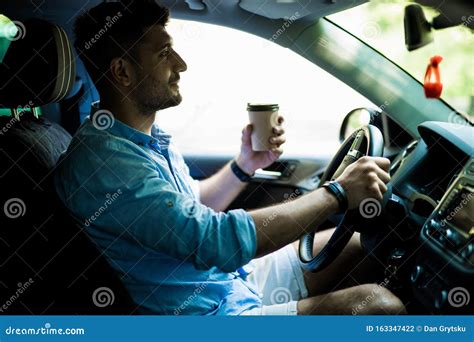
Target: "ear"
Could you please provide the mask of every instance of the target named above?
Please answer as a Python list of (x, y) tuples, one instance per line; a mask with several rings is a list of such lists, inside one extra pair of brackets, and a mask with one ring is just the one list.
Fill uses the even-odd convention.
[(133, 67), (130, 62), (122, 58), (114, 58), (110, 63), (110, 69), (109, 69), (113, 79), (120, 85), (126, 87), (130, 86), (135, 78), (135, 71)]

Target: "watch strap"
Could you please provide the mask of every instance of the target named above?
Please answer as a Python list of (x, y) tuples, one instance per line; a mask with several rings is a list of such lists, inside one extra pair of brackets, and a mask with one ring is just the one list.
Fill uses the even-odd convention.
[(251, 178), (252, 178), (251, 175), (250, 175), (246, 173), (238, 166), (236, 161), (234, 160), (233, 160), (230, 165), (231, 169), (234, 174), (240, 181), (245, 182), (250, 182)]
[(327, 190), (335, 196), (339, 204), (340, 212), (344, 212), (348, 210), (348, 200), (347, 195), (345, 191), (341, 185), (336, 181), (330, 181), (323, 184), (322, 187), (326, 188)]

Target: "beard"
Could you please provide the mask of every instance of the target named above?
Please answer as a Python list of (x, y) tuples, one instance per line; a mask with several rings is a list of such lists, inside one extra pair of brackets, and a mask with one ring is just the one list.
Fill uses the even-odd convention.
[(151, 77), (146, 75), (139, 75), (143, 77), (143, 81), (138, 85), (132, 93), (132, 98), (140, 113), (151, 113), (171, 107), (179, 105), (182, 101), (182, 97), (178, 90), (175, 93), (170, 87), (170, 83), (162, 84)]

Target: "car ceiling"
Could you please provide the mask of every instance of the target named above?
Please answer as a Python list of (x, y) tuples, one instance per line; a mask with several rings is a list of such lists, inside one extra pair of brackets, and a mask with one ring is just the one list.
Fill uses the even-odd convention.
[[(226, 26), (234, 27), (232, 20), (242, 20), (243, 17), (258, 16), (270, 19), (287, 19), (295, 16), (299, 19), (303, 18), (313, 21), (320, 18), (361, 4), (369, 0), (161, 0), (160, 3), (170, 8), (172, 17), (199, 21), (221, 23), (225, 20)], [(3, 0), (0, 11), (12, 20), (24, 20), (32, 16), (42, 18), (60, 25), (69, 32), (76, 16), (85, 10), (99, 4), (101, 0), (70, 0), (66, 1), (56, 0)]]

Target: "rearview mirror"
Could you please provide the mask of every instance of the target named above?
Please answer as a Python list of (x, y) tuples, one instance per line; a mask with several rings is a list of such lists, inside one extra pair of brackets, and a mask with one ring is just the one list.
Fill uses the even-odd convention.
[(405, 43), (408, 51), (414, 50), (424, 46), (432, 42), (433, 40), (430, 23), (427, 20), (421, 6), (414, 4), (406, 6), (405, 11), (404, 19), (405, 39)]

